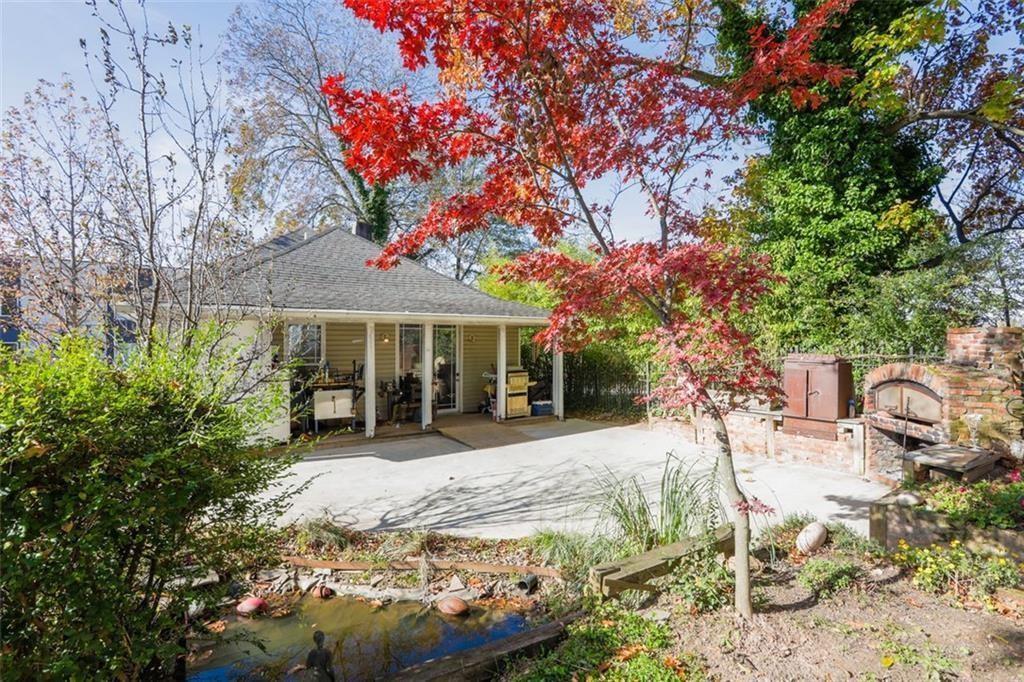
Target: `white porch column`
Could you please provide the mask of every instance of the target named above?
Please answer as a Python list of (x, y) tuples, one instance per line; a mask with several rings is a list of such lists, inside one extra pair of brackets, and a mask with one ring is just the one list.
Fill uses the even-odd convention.
[(433, 323), (425, 323), (422, 328), (422, 370), (421, 387), (422, 391), (421, 400), (421, 426), (424, 430), (430, 427), (432, 420), (434, 369), (433, 334)]
[(506, 386), (507, 378), (507, 330), (506, 325), (502, 324), (498, 328), (497, 369), (497, 380), (496, 384), (497, 396), (497, 416), (498, 420), (504, 420), (506, 415), (506, 410), (507, 390)]
[(564, 420), (564, 369), (563, 354), (560, 349), (553, 350), (552, 363), (552, 397), (554, 414), (559, 421)]
[(367, 438), (373, 438), (375, 434), (376, 416), (376, 388), (375, 365), (375, 322), (367, 322), (366, 327), (364, 361), (364, 410), (365, 434)]

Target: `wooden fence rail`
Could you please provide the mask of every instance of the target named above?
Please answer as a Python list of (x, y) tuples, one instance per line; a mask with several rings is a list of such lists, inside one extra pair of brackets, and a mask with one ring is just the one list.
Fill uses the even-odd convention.
[(710, 536), (690, 537), (676, 543), (655, 548), (645, 553), (597, 565), (591, 568), (590, 575), (591, 584), (596, 594), (609, 598), (614, 598), (624, 591), (635, 590), (658, 592), (657, 588), (646, 583), (651, 579), (668, 574), (685, 556), (710, 547), (730, 557), (733, 551), (733, 524), (726, 524), (713, 531)]

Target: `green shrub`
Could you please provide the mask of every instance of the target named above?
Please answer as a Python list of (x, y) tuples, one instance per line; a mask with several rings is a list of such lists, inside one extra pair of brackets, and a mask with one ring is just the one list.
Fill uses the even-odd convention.
[(558, 647), (538, 659), (524, 662), (520, 669), (510, 675), (510, 679), (522, 682), (562, 682), (573, 679), (618, 680), (677, 680), (681, 677), (693, 680), (706, 680), (702, 665), (696, 658), (687, 656), (678, 659), (664, 655), (672, 640), (669, 629), (638, 614), (626, 610), (613, 602), (607, 602), (598, 606), (586, 617), (569, 626), (567, 636)]
[(681, 597), (694, 614), (716, 611), (732, 603), (735, 585), (733, 576), (712, 552), (697, 552), (684, 558), (673, 572), (668, 591)]
[(70, 336), (55, 350), (42, 349), (18, 356), (0, 352), (0, 461), (4, 474), (0, 497), (3, 542), (0, 578), (0, 620), (3, 624), (1, 663), (5, 679), (158, 679), (183, 663), (186, 610), (221, 602), (227, 589), (193, 587), (191, 578), (214, 572), (228, 576), (275, 551), (272, 521), (286, 505), (286, 492), (266, 493), (292, 461), (252, 445), (256, 425), (266, 422), (283, 399), (278, 393), (238, 395), (237, 353), (208, 329), (196, 334), (192, 344), (178, 351), (158, 341), (148, 353), (137, 353), (121, 366), (109, 364), (94, 341)]
[(944, 481), (924, 486), (921, 490), (930, 508), (948, 515), (951, 521), (958, 524), (968, 524), (983, 528), (993, 527), (1005, 529), (1024, 528), (1024, 482), (1005, 480), (984, 480), (965, 485), (955, 481)]
[(849, 561), (820, 558), (815, 558), (807, 561), (801, 569), (797, 579), (799, 584), (810, 591), (818, 598), (828, 598), (851, 587), (861, 575), (861, 568)]
[(1024, 569), (1008, 558), (977, 553), (967, 549), (956, 539), (945, 545), (932, 545), (928, 547), (911, 547), (902, 539), (892, 557), (895, 564), (910, 568), (913, 572), (913, 584), (922, 590), (935, 593), (951, 593), (959, 598), (970, 596), (984, 600), (999, 587), (1017, 587), (1024, 584)]

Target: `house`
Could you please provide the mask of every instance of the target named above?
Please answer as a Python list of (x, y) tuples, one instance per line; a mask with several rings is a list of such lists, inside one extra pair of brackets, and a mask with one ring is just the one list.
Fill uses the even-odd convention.
[[(31, 348), (39, 340), (30, 332), (49, 333), (62, 327), (50, 310), (39, 310), (37, 304), (41, 295), (49, 297), (49, 304), (59, 307), (62, 302), (77, 300), (85, 317), (79, 330), (102, 341), (105, 354), (111, 359), (134, 348), (136, 332), (135, 323), (129, 316), (117, 311), (112, 302), (125, 291), (123, 283), (120, 290), (102, 289), (95, 285), (101, 282), (109, 288), (112, 282), (136, 282), (144, 288), (150, 286), (151, 278), (125, 274), (125, 268), (107, 263), (85, 263), (79, 271), (92, 290), (89, 294), (75, 296), (66, 288), (59, 287), (58, 282), (47, 276), (47, 272), (62, 272), (61, 263), (42, 265), (33, 259), (8, 256), (0, 259), (0, 344), (14, 350), (24, 347)], [(41, 273), (45, 283), (29, 284)]]
[[(494, 395), (495, 418), (504, 419), (528, 410), (524, 375), (509, 371), (520, 366), (520, 331), (547, 325), (547, 312), (527, 305), (500, 300), (406, 258), (394, 269), (382, 270), (365, 265), (380, 252), (377, 244), (338, 226), (318, 233), (292, 232), (259, 245), (255, 259), (238, 274), (238, 291), (231, 294), (231, 305), (248, 312), (250, 332), (268, 334), (274, 360), (300, 364), (290, 380), (294, 404), (305, 404), (314, 429), (322, 419), (349, 418), (362, 423), (367, 437), (374, 437), (378, 424), (413, 420), (426, 429), (437, 414), (478, 412), (482, 406), (491, 407), (486, 395)], [(561, 354), (553, 356), (552, 405), (555, 416), (563, 418)], [(289, 416), (284, 415), (267, 432), (281, 440), (290, 436)], [(261, 332), (255, 318), (269, 309), (274, 315), (270, 330)]]

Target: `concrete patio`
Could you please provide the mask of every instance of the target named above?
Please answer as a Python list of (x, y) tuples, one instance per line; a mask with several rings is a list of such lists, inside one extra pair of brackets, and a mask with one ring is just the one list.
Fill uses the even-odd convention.
[[(291, 483), (314, 478), (309, 488), (297, 498), (288, 519), (328, 513), (338, 521), (366, 530), (420, 528), (478, 537), (520, 537), (546, 528), (590, 532), (596, 527), (596, 479), (610, 471), (619, 478), (638, 475), (652, 496), (656, 494), (667, 451), (672, 451), (703, 473), (710, 469), (711, 459), (696, 446), (680, 441), (675, 434), (643, 425), (612, 426), (572, 419), (562, 422), (550, 421), (496, 426), (519, 430), (528, 441), (476, 450), (438, 433), (316, 450), (293, 468)], [(866, 535), (869, 503), (889, 490), (883, 485), (847, 474), (747, 457), (737, 457), (738, 474), (743, 488), (776, 509), (777, 515), (808, 511), (820, 519), (844, 521)]]

